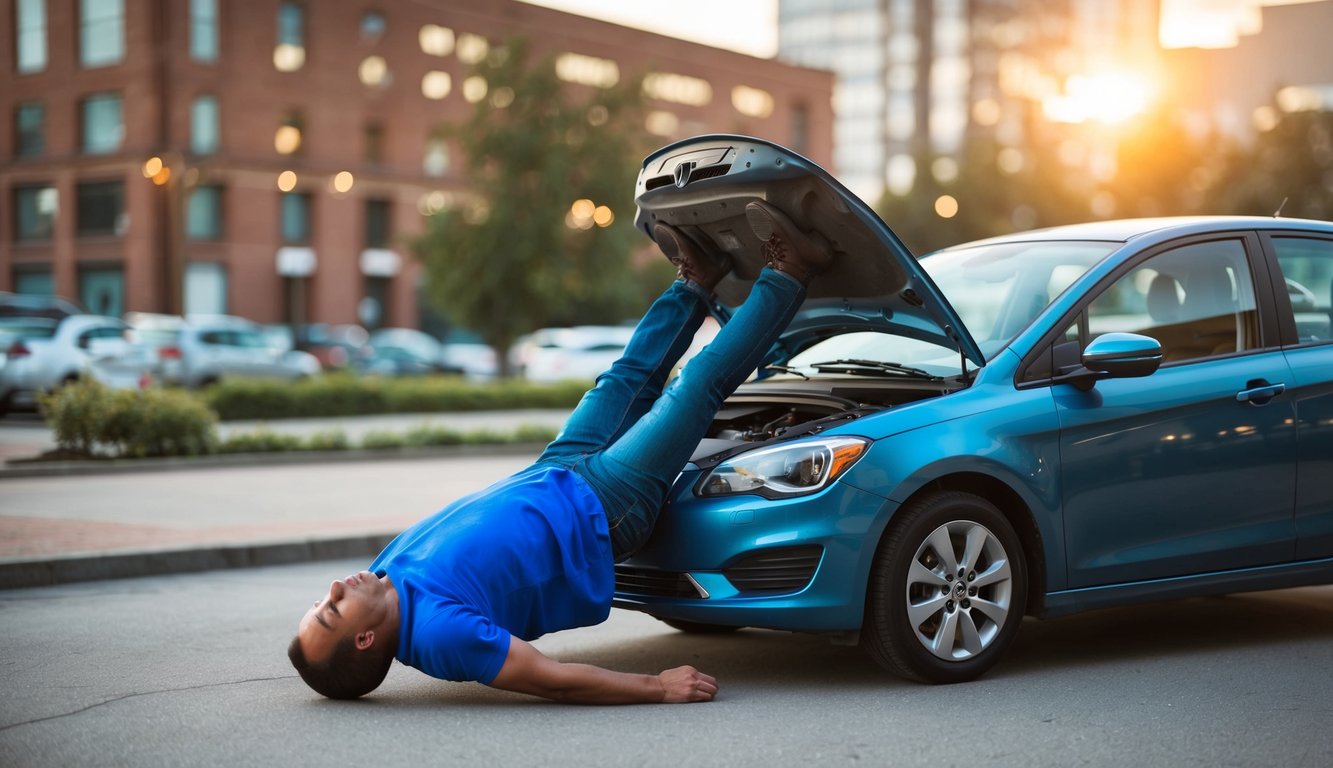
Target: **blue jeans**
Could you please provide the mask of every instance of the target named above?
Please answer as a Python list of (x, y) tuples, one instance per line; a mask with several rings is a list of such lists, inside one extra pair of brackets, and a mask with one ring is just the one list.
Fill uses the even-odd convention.
[(642, 547), (650, 536), (669, 489), (707, 431), (722, 402), (755, 370), (804, 299), (805, 287), (791, 276), (765, 267), (746, 300), (703, 351), (692, 358), (671, 385), (663, 390), (672, 368), (687, 349), (707, 313), (709, 298), (695, 284), (677, 280), (655, 301), (639, 323), (623, 355), (583, 397), (562, 430), (537, 460), (572, 468), (588, 482), (606, 509), (616, 561), (623, 560)]

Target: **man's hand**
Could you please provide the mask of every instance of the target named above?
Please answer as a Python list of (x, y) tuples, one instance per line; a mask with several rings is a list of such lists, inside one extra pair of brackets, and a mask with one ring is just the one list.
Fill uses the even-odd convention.
[(497, 688), (530, 694), (559, 701), (594, 704), (604, 704), (712, 701), (717, 693), (716, 679), (687, 666), (667, 670), (656, 676), (616, 672), (589, 665), (558, 662), (542, 654), (530, 644), (517, 638), (511, 638), (507, 657), (499, 673), (489, 685)]
[(658, 677), (663, 689), (665, 703), (678, 703), (708, 701), (713, 700), (718, 689), (716, 680), (711, 676), (703, 673), (690, 666), (683, 666), (661, 672)]

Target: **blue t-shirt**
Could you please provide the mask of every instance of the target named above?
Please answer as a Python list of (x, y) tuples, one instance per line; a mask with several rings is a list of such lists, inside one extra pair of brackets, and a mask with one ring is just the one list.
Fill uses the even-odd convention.
[(398, 535), (369, 567), (373, 573), (387, 573), (398, 592), (400, 612), (398, 660), (442, 680), (492, 682), (507, 656), (511, 634), (527, 641), (553, 631), (600, 623), (608, 617), (614, 586), (613, 557), (606, 518), (601, 503), (580, 475), (563, 468), (539, 464), (453, 503)]

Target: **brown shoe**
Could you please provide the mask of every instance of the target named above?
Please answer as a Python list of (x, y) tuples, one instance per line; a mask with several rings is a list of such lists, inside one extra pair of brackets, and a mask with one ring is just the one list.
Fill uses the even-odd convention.
[(763, 201), (753, 201), (748, 203), (745, 210), (747, 221), (755, 235), (763, 242), (762, 253), (769, 265), (775, 269), (785, 272), (806, 284), (832, 261), (833, 253), (825, 240), (817, 233), (808, 234), (800, 230), (783, 212)]
[(730, 259), (724, 256), (721, 261), (705, 254), (697, 245), (676, 228), (660, 222), (654, 226), (653, 235), (660, 249), (677, 268), (679, 277), (684, 280), (690, 281), (711, 292), (717, 284), (731, 269)]

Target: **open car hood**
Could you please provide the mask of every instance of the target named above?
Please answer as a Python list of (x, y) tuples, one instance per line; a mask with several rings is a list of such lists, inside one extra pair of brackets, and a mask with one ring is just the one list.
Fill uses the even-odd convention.
[(729, 254), (734, 270), (715, 288), (722, 322), (745, 299), (765, 263), (758, 238), (751, 232), (743, 212), (748, 201), (764, 200), (784, 211), (801, 229), (818, 231), (834, 248), (834, 263), (810, 283), (806, 300), (780, 341), (778, 364), (818, 340), (851, 331), (876, 330), (906, 336), (958, 351), (976, 366), (984, 366), (985, 358), (958, 316), (906, 247), (873, 210), (812, 161), (776, 144), (745, 136), (707, 135), (675, 142), (647, 156), (636, 183), (636, 227), (651, 237), (652, 227), (659, 221), (675, 226), (706, 250)]

